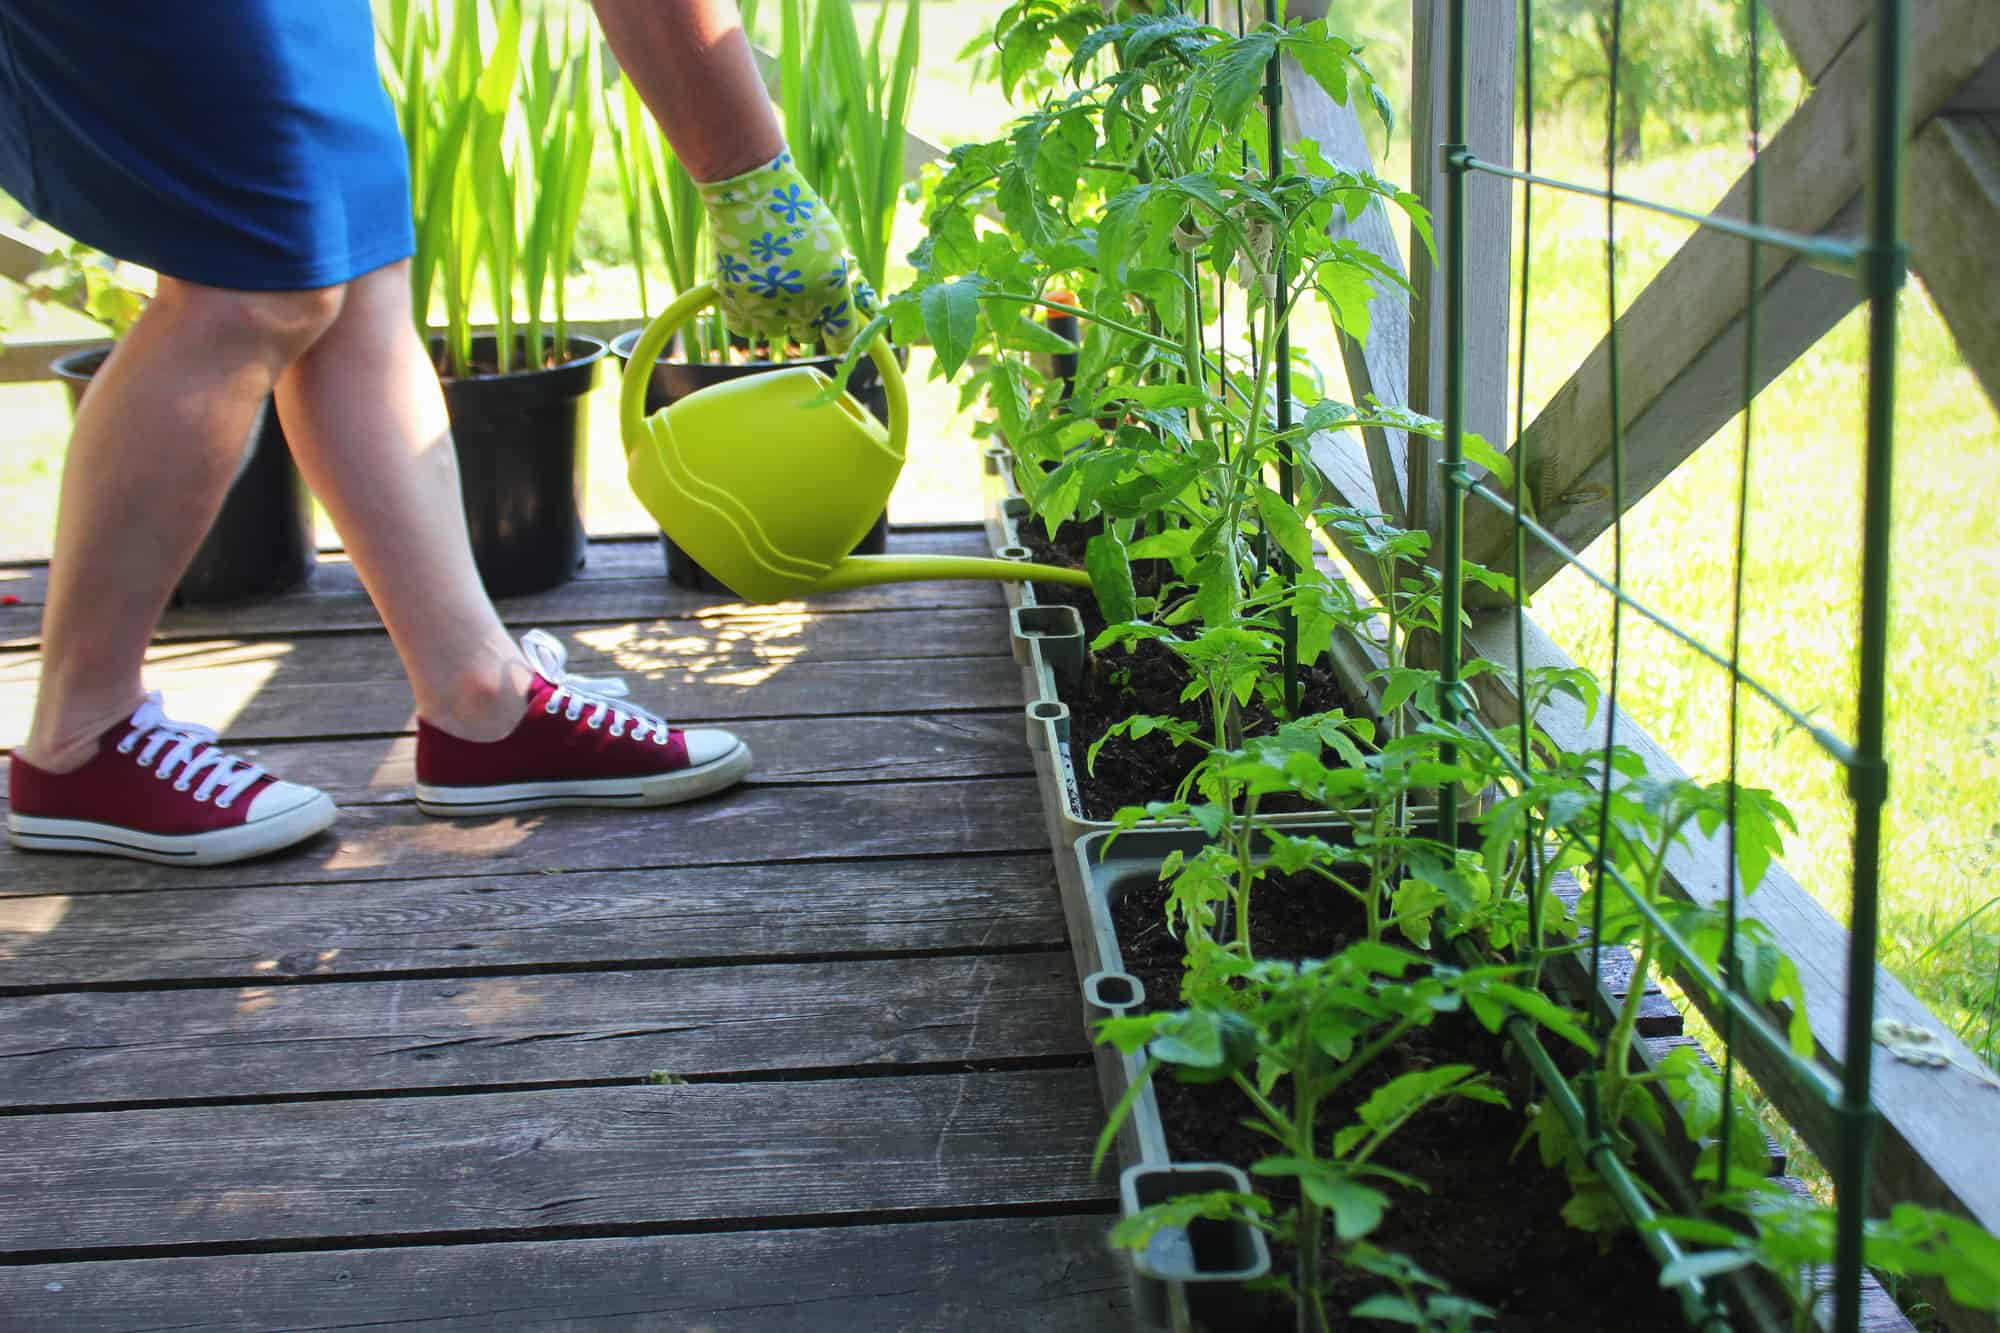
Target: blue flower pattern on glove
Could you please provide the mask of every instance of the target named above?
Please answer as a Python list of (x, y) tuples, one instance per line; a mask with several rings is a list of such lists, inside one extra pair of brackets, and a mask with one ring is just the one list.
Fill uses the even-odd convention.
[(851, 326), (848, 301), (842, 300), (836, 304), (823, 307), (813, 322), (813, 326), (826, 334), (836, 335), (847, 331)]
[(768, 211), (780, 217), (789, 225), (796, 225), (815, 216), (815, 203), (804, 196), (804, 191), (798, 185), (789, 185), (772, 191), (770, 204), (766, 206)]
[(754, 256), (759, 262), (769, 263), (793, 255), (793, 247), (786, 242), (792, 238), (779, 236), (767, 231), (749, 244)]
[(753, 291), (762, 296), (776, 296), (782, 293), (797, 294), (805, 289), (800, 279), (802, 275), (799, 269), (783, 270), (779, 265), (771, 265), (765, 272), (753, 275), (749, 282)]
[(837, 219), (801, 176), (790, 152), (785, 150), (742, 177), (701, 185), (715, 245), (717, 292), (725, 321), (734, 332), (760, 340), (821, 341), (834, 350), (842, 350), (872, 309), (872, 298), (863, 301), (864, 282), (846, 254), (846, 242)]

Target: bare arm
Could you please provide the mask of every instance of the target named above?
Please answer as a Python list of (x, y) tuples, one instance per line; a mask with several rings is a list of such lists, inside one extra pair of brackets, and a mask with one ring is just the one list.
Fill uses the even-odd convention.
[(677, 155), (697, 181), (722, 180), (751, 170), (780, 153), (784, 139), (742, 28), (735, 0), (594, 0), (599, 22), (618, 61), (665, 132)]

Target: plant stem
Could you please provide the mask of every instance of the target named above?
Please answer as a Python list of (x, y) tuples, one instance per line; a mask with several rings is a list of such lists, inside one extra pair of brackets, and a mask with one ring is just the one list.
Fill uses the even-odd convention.
[[(1298, 1333), (1322, 1333), (1325, 1324), (1319, 1316), (1318, 1303), (1321, 1239), (1323, 1210), (1302, 1187), (1299, 1204), (1299, 1221), (1295, 1279)], [(1292, 1147), (1295, 1156), (1308, 1163), (1316, 1162), (1313, 1129), (1314, 1100), (1307, 1070), (1312, 1056), (1312, 1045), (1307, 1023), (1300, 1023), (1299, 1051), (1293, 1075), (1299, 1129)]]
[(995, 291), (979, 293), (980, 300), (1011, 302), (1042, 307), (1060, 313), (1086, 319), (1112, 330), (1167, 351), (1181, 353), (1183, 349), (1180, 344), (1137, 327), (1114, 320), (1077, 306), (1049, 300), (1034, 294)]
[[(1634, 970), (1627, 984), (1627, 992), (1605, 1050), (1605, 1082), (1609, 1095), (1605, 1104), (1615, 1125), (1625, 1087), (1630, 1075), (1630, 1049), (1635, 1036), (1638, 1017), (1654, 962), (1655, 929), (1648, 919), (1642, 928)], [(1665, 826), (1652, 856), (1648, 872), (1640, 887), (1647, 903), (1657, 903), (1657, 884), (1663, 875), (1666, 852), (1680, 831), (1681, 823), (1676, 821)], [(1597, 892), (1604, 892), (1607, 885), (1598, 885)]]
[(1258, 1090), (1254, 1082), (1240, 1071), (1233, 1071), (1231, 1077), (1259, 1114), (1263, 1115), (1283, 1142), (1293, 1142), (1295, 1133), (1292, 1121)]

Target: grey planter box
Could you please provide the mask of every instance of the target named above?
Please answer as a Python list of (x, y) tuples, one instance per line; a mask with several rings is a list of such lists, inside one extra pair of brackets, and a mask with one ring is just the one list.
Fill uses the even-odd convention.
[[(1062, 858), (1082, 892), (1064, 894), (1064, 906), (1089, 1029), (1105, 1018), (1146, 1011), (1150, 1007), (1142, 983), (1124, 970), (1110, 905), (1133, 884), (1156, 882), (1159, 863), (1171, 851), (1191, 852), (1205, 841), (1197, 829), (1157, 829), (1127, 831), (1113, 843), (1105, 832), (1087, 833)], [(1143, 1251), (1127, 1256), (1135, 1311), (1142, 1327), (1173, 1330), (1228, 1329), (1228, 1312), (1243, 1303), (1245, 1284), (1269, 1274), (1271, 1259), (1263, 1233), (1243, 1223), (1205, 1222), (1192, 1229), (1164, 1229)], [(1117, 1136), (1123, 1215), (1182, 1194), (1222, 1189), (1250, 1192), (1249, 1180), (1237, 1165), (1172, 1161), (1150, 1080), (1140, 1090)], [(1107, 1108), (1117, 1104), (1140, 1078), (1144, 1061), (1105, 1043), (1092, 1043), (1101, 1098)]]

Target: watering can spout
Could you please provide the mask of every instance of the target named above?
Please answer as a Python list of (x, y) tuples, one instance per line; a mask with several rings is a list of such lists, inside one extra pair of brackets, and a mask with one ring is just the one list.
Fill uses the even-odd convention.
[(1056, 566), (1006, 559), (914, 554), (910, 555), (850, 555), (839, 561), (809, 591), (826, 592), (879, 584), (922, 581), (1030, 581), (1088, 587), (1092, 584), (1084, 571)]
[(752, 604), (786, 601), (841, 589), (896, 582), (947, 580), (1042, 581), (1089, 587), (1084, 572), (1011, 560), (916, 555), (856, 556), (849, 554), (885, 506), (903, 463), (909, 411), (900, 367), (885, 341), (868, 349), (883, 381), (891, 418), (885, 429), (847, 394), (832, 395), (827, 377), (808, 367), (789, 367), (704, 388), (649, 416), (643, 410), (650, 369), (679, 325), (716, 299), (712, 284), (686, 292), (649, 325), (633, 349), (621, 393), (621, 422), (632, 488), (670, 539), (736, 594)]

